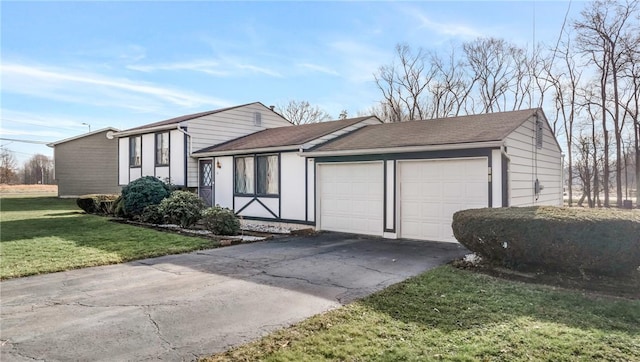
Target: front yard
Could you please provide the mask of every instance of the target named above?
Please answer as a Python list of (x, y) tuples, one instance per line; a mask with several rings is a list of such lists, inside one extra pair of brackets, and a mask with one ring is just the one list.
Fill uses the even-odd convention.
[(54, 197), (18, 197), (0, 197), (0, 279), (4, 279), (92, 266), (111, 264), (157, 256), (181, 253), (218, 246), (217, 242), (210, 239), (185, 236), (111, 222), (108, 218), (85, 214), (75, 205), (75, 199), (58, 199)]
[(640, 301), (619, 298), (603, 297), (558, 288), (520, 283), (444, 266), (398, 284), (362, 300), (333, 311), (313, 317), (289, 328), (278, 331), (260, 340), (209, 358), (204, 361), (418, 361), (444, 360), (465, 361), (586, 361), (599, 360), (640, 361)]

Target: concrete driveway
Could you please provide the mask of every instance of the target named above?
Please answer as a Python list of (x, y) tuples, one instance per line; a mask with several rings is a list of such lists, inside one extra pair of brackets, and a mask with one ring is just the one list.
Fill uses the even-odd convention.
[(323, 233), (315, 236), (279, 238), (270, 241), (149, 259), (117, 265), (90, 268), (5, 281), (0, 283), (0, 336), (1, 342), (0, 357), (1, 361), (99, 361), (193, 360), (257, 338), (270, 332), (362, 297), (463, 255), (466, 250), (456, 244), (381, 239), (331, 233)]

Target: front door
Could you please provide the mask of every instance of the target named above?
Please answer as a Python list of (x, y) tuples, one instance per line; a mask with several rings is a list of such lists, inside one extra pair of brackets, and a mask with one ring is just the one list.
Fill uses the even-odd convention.
[(207, 206), (213, 206), (213, 167), (212, 160), (199, 160), (199, 195), (204, 201)]

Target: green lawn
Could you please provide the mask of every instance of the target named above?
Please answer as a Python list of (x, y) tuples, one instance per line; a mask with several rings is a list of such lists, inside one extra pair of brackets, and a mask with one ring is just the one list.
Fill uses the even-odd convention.
[(110, 264), (156, 256), (186, 252), (194, 250), (216, 247), (218, 243), (209, 239), (185, 236), (112, 222), (108, 218), (85, 214), (75, 205), (75, 199), (59, 199), (52, 197), (1, 197), (0, 202), (0, 279), (10, 278), (92, 266)]
[(634, 300), (599, 297), (556, 288), (509, 281), (446, 266), (425, 273), (362, 300), (333, 311), (313, 317), (289, 328), (278, 331), (260, 340), (209, 358), (205, 361), (234, 360), (257, 361), (425, 361), (438, 360), (461, 361), (588, 361), (596, 360), (625, 361), (640, 361), (640, 301)]

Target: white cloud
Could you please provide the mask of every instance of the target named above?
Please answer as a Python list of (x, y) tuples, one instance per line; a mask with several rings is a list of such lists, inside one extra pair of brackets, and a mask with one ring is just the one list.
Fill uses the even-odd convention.
[(185, 108), (196, 108), (202, 106), (229, 106), (229, 102), (216, 98), (191, 92), (160, 86), (145, 82), (139, 82), (124, 78), (111, 77), (95, 73), (81, 72), (74, 69), (56, 68), (10, 63), (4, 62), (2, 68), (3, 92), (23, 94), (62, 101), (103, 106), (113, 106), (147, 112), (157, 111), (156, 107), (160, 106), (164, 103), (168, 103)]
[(336, 71), (330, 68), (315, 64), (309, 63), (301, 63), (296, 65), (299, 67), (304, 68), (313, 71), (323, 73), (330, 75), (338, 75), (340, 74)]
[(384, 52), (363, 43), (350, 40), (340, 40), (329, 44), (330, 49), (333, 56), (332, 60), (337, 63), (341, 64), (340, 74), (344, 74), (349, 81), (358, 83), (369, 82), (373, 81), (373, 75), (379, 67), (390, 59), (391, 52)]

